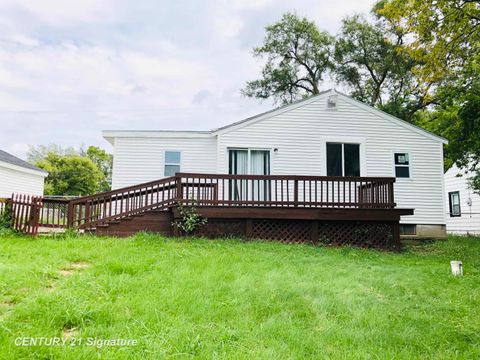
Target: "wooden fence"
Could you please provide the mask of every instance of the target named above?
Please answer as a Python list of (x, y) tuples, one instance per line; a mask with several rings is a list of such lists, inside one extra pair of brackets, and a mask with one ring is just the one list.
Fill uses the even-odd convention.
[(12, 220), (12, 227), (17, 231), (31, 235), (37, 235), (39, 226), (39, 216), (42, 206), (42, 196), (34, 196), (22, 194), (12, 194), (12, 198), (7, 202), (7, 206), (11, 204)]

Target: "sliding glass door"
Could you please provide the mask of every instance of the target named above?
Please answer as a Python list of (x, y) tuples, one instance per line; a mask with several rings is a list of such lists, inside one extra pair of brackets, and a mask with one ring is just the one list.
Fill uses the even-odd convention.
[[(229, 149), (229, 174), (242, 175), (270, 175), (270, 151), (266, 150), (244, 149)], [(232, 180), (230, 183), (230, 200), (254, 200), (267, 201), (270, 197), (269, 181), (263, 180)]]

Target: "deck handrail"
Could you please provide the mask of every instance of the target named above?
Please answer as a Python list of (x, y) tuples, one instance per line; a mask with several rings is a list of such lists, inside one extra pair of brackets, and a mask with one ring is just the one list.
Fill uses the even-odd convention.
[(298, 175), (270, 175), (230, 174), (217, 174), (195, 173), (178, 172), (180, 173), (176, 173), (176, 177), (189, 178), (197, 178), (206, 179), (214, 177), (220, 179), (267, 180), (278, 180), (282, 179), (289, 180), (301, 180), (312, 181), (316, 180), (333, 181), (354, 181), (361, 182), (359, 181), (368, 182), (395, 182), (396, 178), (392, 177), (370, 177), (338, 176), (320, 176)]
[(113, 190), (103, 193), (73, 199), (68, 202), (68, 226), (86, 228), (151, 210), (171, 208), (176, 203), (194, 203), (200, 206), (252, 206), (328, 208), (395, 208), (393, 185), (396, 179), (392, 177), (344, 177), (288, 175), (244, 175), (191, 173), (179, 172), (174, 176)]
[(193, 201), (204, 206), (249, 206), (312, 207), (369, 208), (394, 208), (396, 205), (394, 201), (394, 189), (395, 177), (351, 177), (287, 175), (244, 175), (222, 174), (184, 173), (176, 173), (177, 183), (215, 185), (216, 193), (212, 194), (193, 189), (188, 185), (182, 186), (178, 193), (182, 195), (178, 200), (185, 203)]

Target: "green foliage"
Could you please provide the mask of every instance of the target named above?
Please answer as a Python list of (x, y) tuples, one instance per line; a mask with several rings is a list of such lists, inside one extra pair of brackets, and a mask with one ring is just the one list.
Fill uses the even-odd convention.
[(379, 2), (376, 11), (387, 19), (400, 31), (409, 35), (411, 39), (408, 45), (410, 55), (425, 65), (418, 71), (424, 82), (441, 81), (449, 76), (456, 77), (458, 73), (462, 71), (469, 62), (477, 62), (480, 57), (480, 1), (434, 0), (388, 0)]
[(63, 149), (55, 145), (31, 147), (28, 153), (27, 158), (40, 168), (48, 172), (49, 174), (45, 181), (45, 195), (87, 195), (110, 190), (111, 179), (112, 156), (101, 149), (97, 147), (91, 146), (86, 150), (76, 151), (72, 148)]
[(177, 202), (176, 207), (182, 217), (181, 221), (176, 221), (171, 225), (175, 226), (182, 231), (187, 234), (191, 234), (195, 232), (200, 226), (207, 223), (207, 219), (198, 214), (194, 203), (183, 205)]
[(113, 156), (102, 149), (98, 147), (93, 146), (89, 146), (85, 154), (101, 171), (103, 173), (103, 177), (99, 183), (99, 191), (103, 192), (105, 191), (109, 191), (111, 187), (112, 174), (113, 162)]
[(7, 202), (8, 203), (5, 203), (3, 211), (0, 214), (0, 229), (11, 229), (13, 224), (13, 215), (12, 208), (11, 204)]
[(242, 92), (245, 96), (263, 99), (272, 98), (277, 102), (284, 104), (319, 93), (319, 86), (325, 74), (333, 65), (331, 61), (333, 38), (326, 32), (320, 31), (314, 23), (306, 18), (301, 18), (292, 13), (286, 13), (279, 22), (266, 27), (267, 34), (262, 46), (254, 49), (253, 53), (255, 57), (266, 58), (266, 63), (262, 71), (262, 78), (248, 82), (245, 88)]
[(404, 34), (391, 27), (385, 19), (378, 17), (373, 21), (368, 21), (364, 16), (354, 15), (343, 20), (342, 27), (335, 45), (335, 77), (337, 81), (351, 90), (350, 95), (359, 100), (407, 121), (413, 121), (416, 113), (430, 104), (432, 100), (430, 90), (432, 83), (421, 83), (412, 69), (420, 64), (408, 54), (403, 45), (404, 39)]

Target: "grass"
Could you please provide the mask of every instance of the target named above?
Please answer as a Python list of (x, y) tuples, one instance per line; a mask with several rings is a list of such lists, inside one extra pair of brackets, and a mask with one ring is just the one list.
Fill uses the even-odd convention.
[[(141, 234), (127, 239), (83, 237), (31, 238), (3, 236), (0, 240), (0, 357), (8, 359), (79, 359), (246, 358), (414, 359), (480, 359), (480, 239), (452, 237), (448, 240), (412, 247), (400, 254), (348, 248), (329, 248), (231, 240), (167, 239), (153, 235)], [(26, 337), (58, 337), (67, 339), (66, 346), (17, 346), (14, 341)], [(85, 344), (87, 338), (108, 339), (133, 339), (139, 342), (136, 346), (89, 346)], [(448, 262), (457, 258), (464, 262), (465, 277), (452, 277)]]

